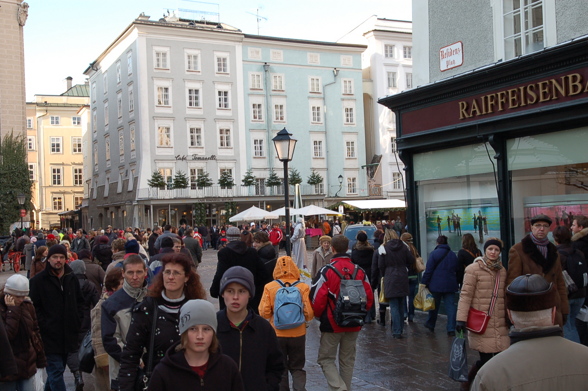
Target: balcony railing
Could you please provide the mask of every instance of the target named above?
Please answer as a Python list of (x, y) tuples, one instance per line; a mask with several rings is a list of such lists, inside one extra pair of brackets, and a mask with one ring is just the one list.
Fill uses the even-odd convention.
[[(159, 200), (170, 199), (181, 199), (224, 198), (237, 198), (270, 196), (284, 196), (283, 186), (253, 186), (245, 187), (237, 185), (230, 189), (216, 185), (211, 187), (191, 189), (170, 189), (144, 188), (138, 189), (137, 196), (137, 200), (155, 199)], [(315, 186), (309, 185), (301, 185), (300, 188), (302, 196), (315, 195), (326, 195), (316, 192)], [(294, 195), (294, 187), (290, 185), (290, 195)]]

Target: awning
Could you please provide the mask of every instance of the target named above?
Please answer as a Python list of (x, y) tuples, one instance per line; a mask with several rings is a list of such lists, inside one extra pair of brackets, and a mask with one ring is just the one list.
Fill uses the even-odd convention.
[(60, 216), (73, 216), (78, 214), (79, 213), (79, 209), (75, 209), (77, 210), (73, 210), (56, 213)]
[(386, 210), (394, 209), (396, 210), (406, 208), (406, 202), (398, 199), (380, 199), (376, 200), (362, 200), (346, 201), (342, 201), (342, 204), (347, 205), (354, 209), (367, 210), (375, 210), (373, 209)]

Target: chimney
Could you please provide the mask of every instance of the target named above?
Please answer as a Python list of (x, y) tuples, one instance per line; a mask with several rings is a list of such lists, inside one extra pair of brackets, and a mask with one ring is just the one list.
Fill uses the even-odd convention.
[(73, 78), (71, 76), (67, 76), (69, 77), (66, 77), (67, 84), (67, 88), (66, 91), (67, 91), (72, 88), (72, 82)]

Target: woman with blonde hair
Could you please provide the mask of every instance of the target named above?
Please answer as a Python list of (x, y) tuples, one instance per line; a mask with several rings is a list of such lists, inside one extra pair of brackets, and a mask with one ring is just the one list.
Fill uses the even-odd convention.
[[(506, 321), (505, 292), (506, 284), (506, 271), (501, 262), (500, 255), (503, 248), (503, 242), (497, 238), (489, 238), (484, 245), (484, 255), (476, 258), (473, 263), (466, 267), (458, 306), (457, 315), (456, 332), (465, 331), (470, 308), (480, 311), (487, 312), (490, 317), (486, 329), (480, 333), (468, 332), (468, 340), (470, 348), (479, 352), (480, 358), (471, 368), (468, 375), (468, 382), (462, 383), (462, 390), (468, 390), (478, 371), (488, 360), (509, 347), (510, 343)], [(496, 296), (493, 294), (498, 283)]]

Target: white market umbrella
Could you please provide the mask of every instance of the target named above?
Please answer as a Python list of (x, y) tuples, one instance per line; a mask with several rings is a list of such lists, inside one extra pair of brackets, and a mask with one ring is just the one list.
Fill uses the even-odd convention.
[(308, 206), (298, 209), (297, 209), (295, 214), (298, 215), (310, 216), (317, 215), (339, 215), (338, 211), (335, 211), (324, 208), (314, 205), (308, 205)]
[[(285, 207), (281, 207), (271, 212), (272, 214), (276, 214), (280, 216), (285, 216)], [(291, 207), (290, 210), (290, 214), (291, 216), (299, 214), (297, 209)]]
[(233, 216), (229, 219), (230, 222), (243, 221), (261, 220), (270, 219), (276, 219), (280, 216), (273, 212), (269, 212), (254, 206), (237, 214)]

